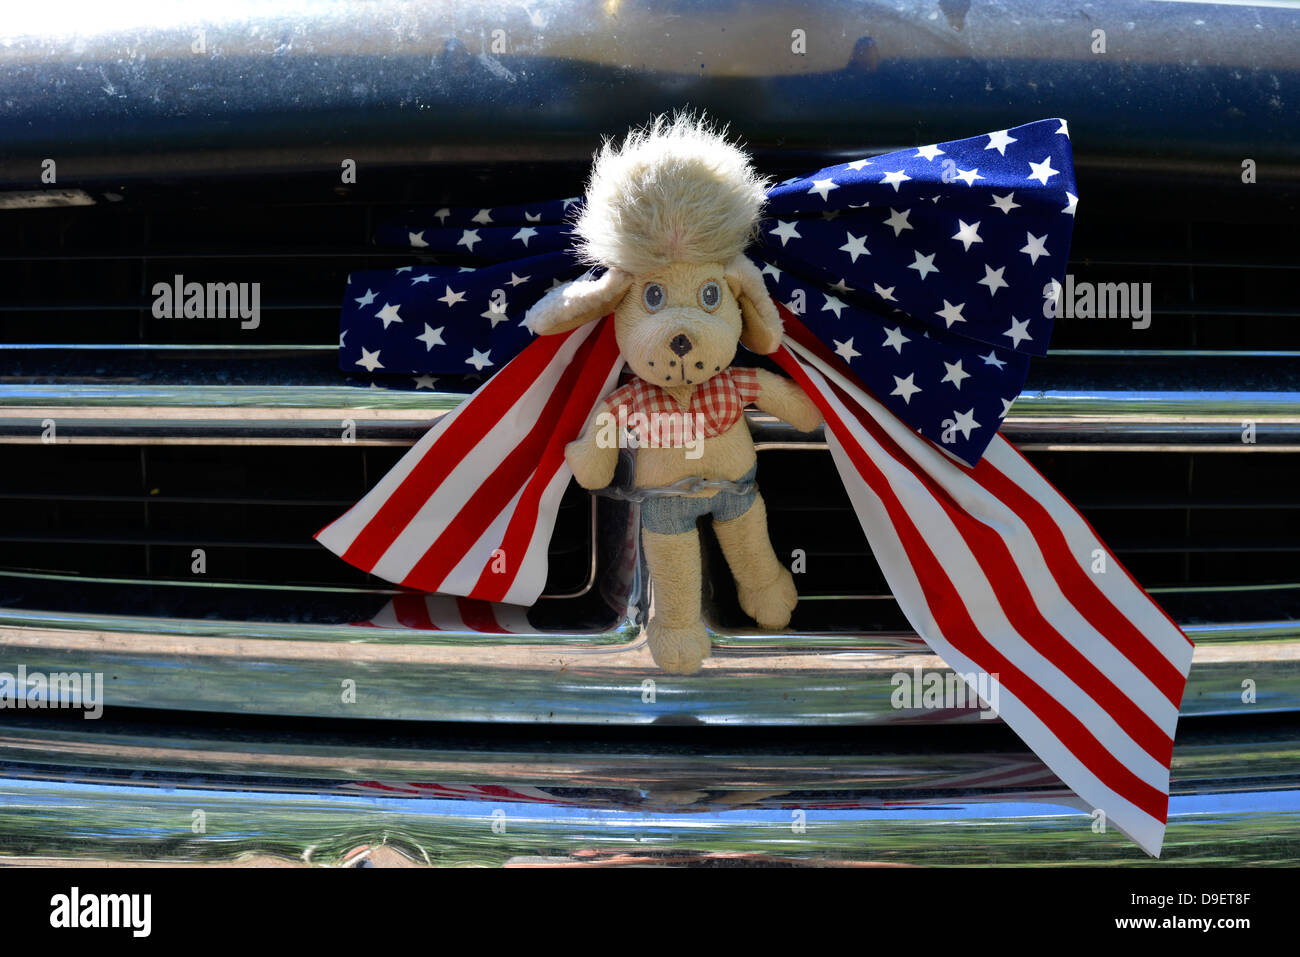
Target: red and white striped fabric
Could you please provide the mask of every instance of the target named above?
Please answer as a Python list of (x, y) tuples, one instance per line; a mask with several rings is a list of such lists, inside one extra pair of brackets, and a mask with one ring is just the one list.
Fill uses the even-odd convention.
[(411, 592), (397, 595), (369, 620), (352, 622), (353, 626), (450, 632), (464, 634), (532, 634), (536, 629), (528, 620), (526, 607), (519, 605), (481, 601), (459, 596)]
[[(786, 328), (784, 344), (773, 357), (821, 407), (832, 456), (875, 555), (905, 616), (928, 645), (961, 675), (997, 675), (1000, 715), (1064, 783), (1152, 855), (1158, 855), (1166, 823), (1172, 742), (1193, 645), (1108, 551), (1081, 515), (1000, 435), (975, 467), (967, 467), (912, 430), (856, 384), (842, 362), (781, 306)], [(413, 588), (527, 606), (536, 600), (545, 584), (547, 548), (560, 499), (571, 477), (562, 452), (615, 384), (622, 364), (609, 317), (564, 334), (538, 338), (453, 412), (443, 417), (367, 496), (316, 538), (358, 568)], [(1098, 555), (1105, 557), (1105, 573), (1091, 572)]]
[(387, 580), (415, 589), (520, 605), (534, 604), (546, 584), (548, 547), (560, 500), (572, 475), (563, 457), (565, 444), (578, 435), (597, 404), (613, 388), (622, 365), (611, 322), (605, 319), (562, 334), (536, 339), (460, 406), (446, 415), (352, 509), (318, 533), (316, 539), (351, 564)]
[[(783, 309), (787, 336), (775, 359), (815, 400), (825, 416), (827, 443), (870, 545), (903, 612), (921, 637), (956, 673), (997, 675), (1000, 716), (1071, 789), (1151, 855), (1158, 857), (1166, 825), (1171, 754), (1179, 707), (1192, 657), (1192, 643), (1109, 552), (1080, 514), (999, 434), (975, 467), (966, 466), (911, 430), (850, 379), (840, 361)], [(1097, 554), (1105, 555), (1104, 573), (1092, 573)]]

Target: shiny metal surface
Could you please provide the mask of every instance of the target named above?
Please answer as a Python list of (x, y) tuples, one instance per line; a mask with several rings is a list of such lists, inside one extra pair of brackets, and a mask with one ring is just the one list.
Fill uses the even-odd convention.
[[(658, 672), (645, 646), (636, 610), (602, 628), (587, 630), (535, 630), (503, 635), (461, 630), (213, 620), (153, 619), (6, 608), (0, 611), (0, 672), (102, 672), (108, 713), (123, 707), (235, 713), (408, 720), (646, 725), (656, 724), (795, 725), (987, 723), (975, 709), (896, 709), (891, 699), (900, 674), (949, 671), (913, 634), (893, 632), (772, 634), (714, 630), (715, 652), (699, 675), (683, 678)], [(1197, 647), (1181, 710), (1184, 715), (1243, 715), (1300, 710), (1300, 622), (1282, 620), (1185, 626)], [(339, 690), (349, 679), (357, 684), (355, 702)], [(1252, 701), (1243, 700), (1244, 680), (1258, 689)]]
[[(57, 423), (56, 442), (93, 444), (290, 445), (338, 444), (348, 421), (354, 424), (356, 445), (407, 446), (464, 399), (464, 394), (365, 389), (343, 386), (113, 386), (68, 384), (52, 385), (0, 384), (0, 443), (40, 444), (48, 419)], [(1300, 393), (1285, 391), (1244, 391), (1238, 392), (1085, 390), (1075, 389), (1023, 392), (1001, 430), (1011, 442), (1026, 449), (1138, 451), (1143, 450), (1300, 451)], [(802, 435), (753, 409), (746, 411), (757, 441), (815, 443), (819, 434)], [(1254, 442), (1242, 442), (1245, 422), (1255, 423)]]
[[(811, 5), (784, 0), (683, 5), (665, 0), (595, 0), (472, 4), (399, 0), (309, 0), (293, 3), (206, 2), (115, 7), (79, 2), (73, 15), (53, 19), (43, 7), (15, 7), (0, 28), (0, 84), (7, 92), (0, 118), (0, 179), (29, 187), (50, 142), (61, 143), (60, 172), (71, 180), (179, 172), (289, 168), (337, 169), (342, 156), (373, 167), (394, 163), (585, 158), (602, 134), (682, 99), (733, 119), (757, 150), (888, 148), (965, 136), (974, 116), (989, 130), (1032, 116), (1088, 116), (1074, 131), (1081, 154), (1092, 162), (1137, 154), (1156, 164), (1239, 162), (1242, 142), (1277, 163), (1273, 175), (1293, 175), (1298, 157), (1287, 110), (1297, 97), (1295, 9), (1280, 5), (1146, 3), (1118, 0), (1086, 13), (1063, 1), (1008, 0), (995, 5), (835, 0)], [(1106, 57), (1091, 53), (1091, 32), (1100, 21), (1114, 26)], [(792, 23), (806, 32), (806, 48), (792, 48)]]
[[(0, 863), (249, 862), (348, 867), (367, 851), (384, 847), (395, 864), (479, 865), (788, 862), (827, 864), (995, 865), (1000, 864), (1154, 864), (1115, 830), (1096, 834), (1090, 809), (1066, 792), (1033, 755), (985, 738), (915, 743), (903, 754), (877, 750), (868, 742), (841, 742), (797, 749), (774, 739), (738, 747), (713, 740), (686, 747), (668, 740), (610, 745), (574, 739), (524, 747), (518, 741), (362, 742), (329, 734), (213, 734), (136, 726), (46, 727), (11, 719), (0, 725), (0, 831), (6, 838)], [(1226, 741), (1220, 732), (1187, 728), (1175, 748), (1169, 826), (1161, 864), (1300, 864), (1300, 740), (1293, 729), (1246, 731)]]

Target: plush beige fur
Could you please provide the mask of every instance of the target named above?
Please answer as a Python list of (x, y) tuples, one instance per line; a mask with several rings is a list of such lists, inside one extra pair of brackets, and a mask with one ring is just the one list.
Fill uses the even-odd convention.
[[(603, 276), (555, 287), (530, 310), (524, 322), (540, 335), (561, 332), (613, 312), (620, 353), (636, 375), (665, 389), (687, 413), (699, 385), (730, 366), (739, 342), (764, 355), (780, 347), (781, 321), (756, 267), (743, 254), (761, 210), (765, 182), (753, 172), (747, 157), (700, 118), (681, 113), (670, 122), (661, 117), (647, 130), (634, 131), (620, 150), (607, 143), (597, 157), (585, 211), (577, 226), (587, 256), (607, 268)], [(702, 572), (698, 530), (678, 534), (642, 533), (654, 591), (654, 612), (646, 628), (655, 663), (668, 672), (687, 674), (697, 671), (710, 651), (710, 639), (701, 617)], [(792, 576), (774, 554), (767, 532), (765, 503), (759, 495), (745, 515), (713, 525), (736, 583), (742, 609), (765, 629), (785, 628), (798, 599)], [(757, 456), (743, 416), (726, 433), (702, 441), (696, 457), (690, 449), (645, 447), (637, 450), (634, 484), (643, 488), (667, 485), (687, 477), (738, 480), (754, 465)], [(804, 431), (813, 431), (822, 421), (816, 406), (794, 382), (760, 369), (758, 407)], [(613, 479), (619, 449), (600, 445), (598, 413), (564, 453), (578, 483), (588, 489), (604, 488)], [(702, 303), (701, 288), (716, 282), (720, 301), (711, 311)], [(656, 283), (664, 299), (655, 309), (646, 305), (645, 292)], [(690, 347), (681, 353), (682, 336)]]
[(704, 117), (682, 110), (673, 116), (660, 115), (649, 126), (631, 131), (620, 145), (607, 138), (596, 157), (586, 191), (586, 202), (577, 224), (581, 253), (589, 263), (615, 266), (634, 274), (644, 274), (677, 262), (728, 262), (754, 239), (759, 215), (770, 181), (754, 172), (747, 155)]

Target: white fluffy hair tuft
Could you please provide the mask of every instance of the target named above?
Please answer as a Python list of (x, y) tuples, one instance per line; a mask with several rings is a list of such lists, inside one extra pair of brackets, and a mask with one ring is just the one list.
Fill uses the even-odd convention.
[(671, 116), (660, 114), (649, 125), (632, 130), (619, 146), (606, 137), (595, 157), (586, 192), (586, 202), (576, 221), (579, 253), (587, 263), (618, 267), (632, 274), (646, 274), (675, 262), (729, 262), (754, 240), (770, 180), (756, 173), (746, 152), (725, 138), (727, 126), (718, 131), (707, 117), (684, 108)]

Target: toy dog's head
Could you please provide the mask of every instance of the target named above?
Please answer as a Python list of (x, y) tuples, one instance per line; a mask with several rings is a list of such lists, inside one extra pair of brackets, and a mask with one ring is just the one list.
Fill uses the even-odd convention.
[(563, 332), (614, 312), (619, 351), (638, 377), (664, 387), (698, 385), (730, 365), (738, 342), (760, 355), (774, 352), (781, 342), (782, 324), (758, 270), (743, 252), (755, 235), (768, 183), (754, 171), (747, 154), (713, 130), (706, 119), (682, 111), (671, 118), (658, 116), (650, 126), (632, 131), (619, 148), (607, 139), (595, 158), (583, 208), (575, 227), (583, 260), (606, 269), (600, 277), (579, 279), (554, 288), (528, 311), (524, 324), (540, 335)]

